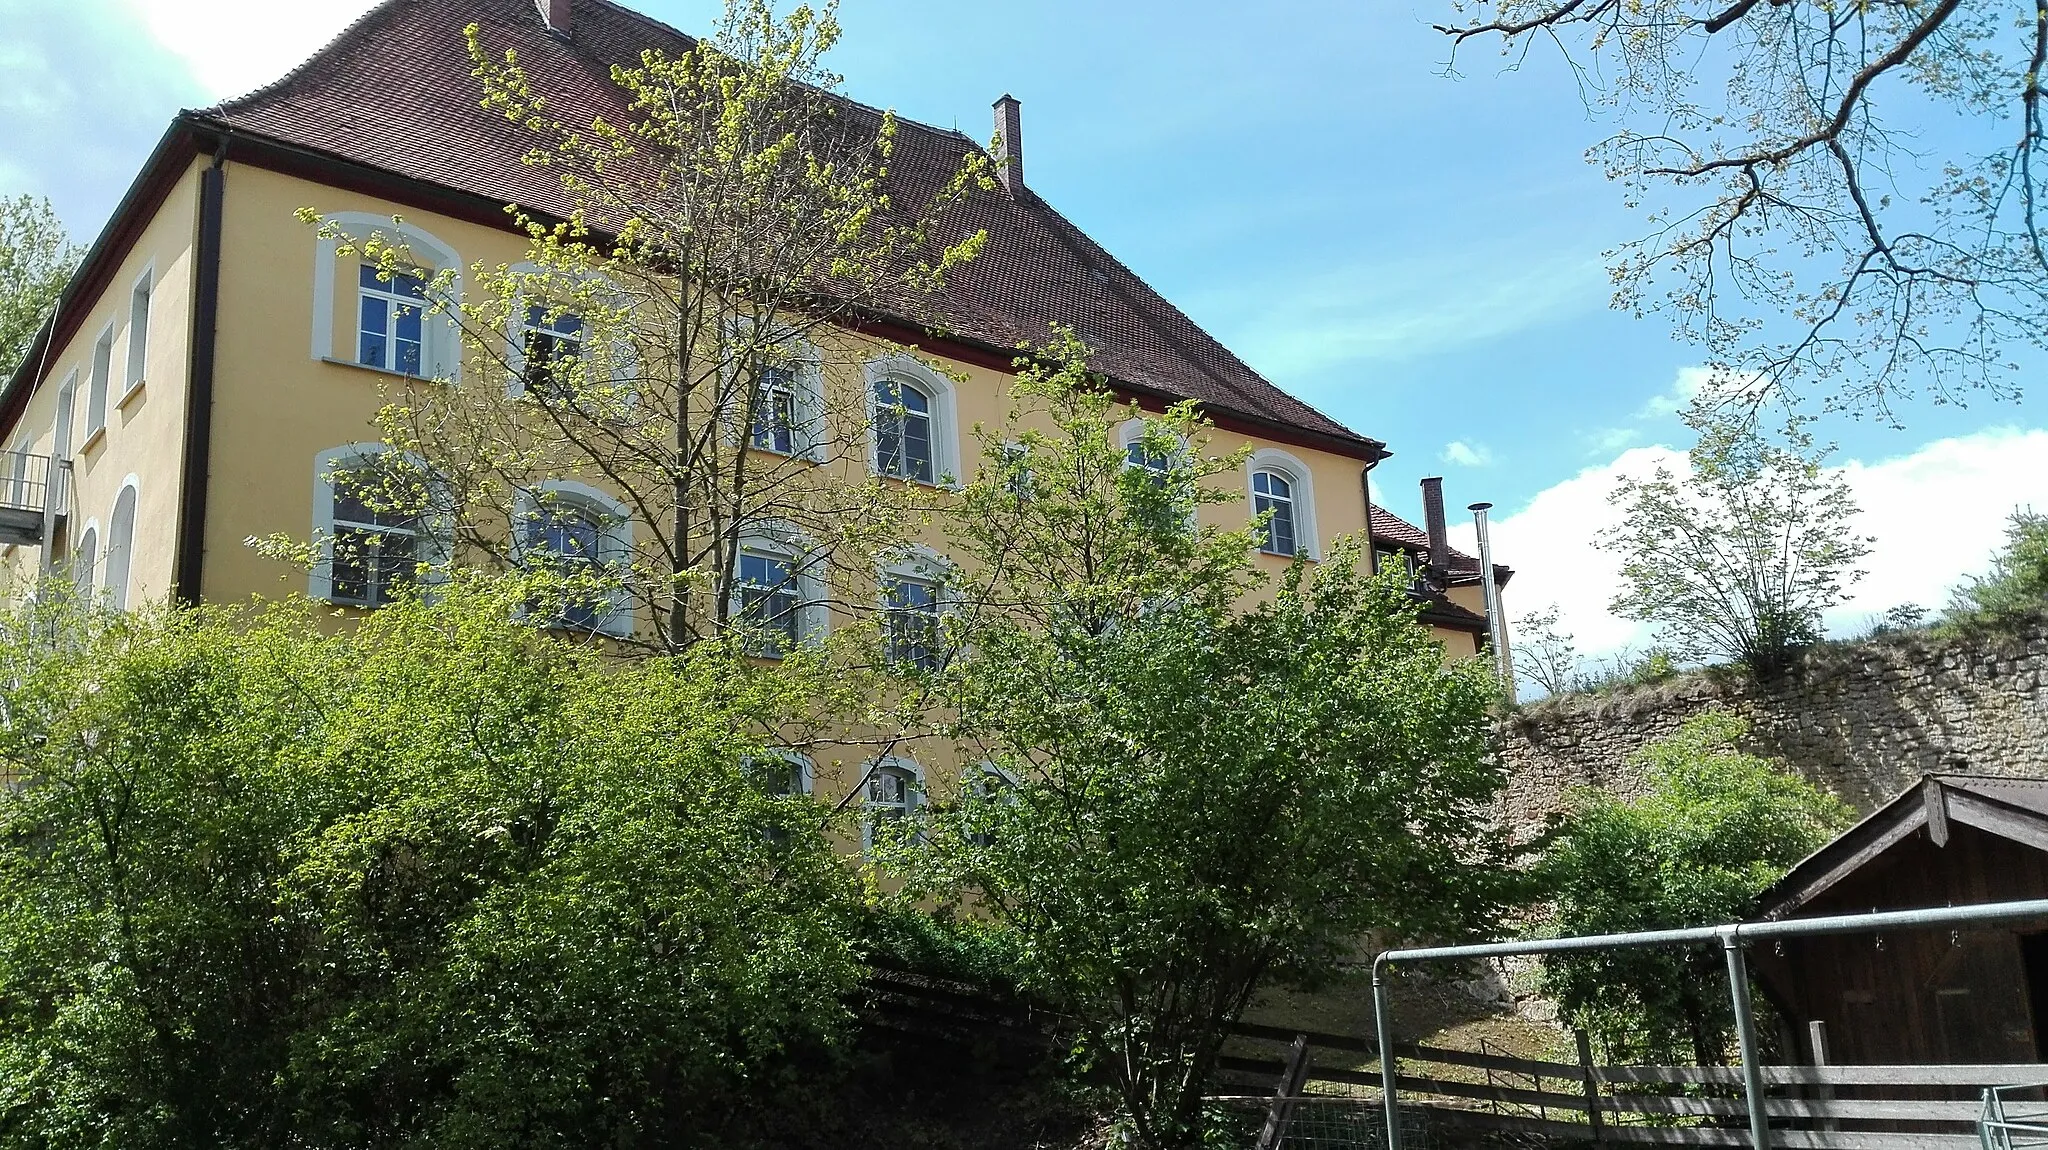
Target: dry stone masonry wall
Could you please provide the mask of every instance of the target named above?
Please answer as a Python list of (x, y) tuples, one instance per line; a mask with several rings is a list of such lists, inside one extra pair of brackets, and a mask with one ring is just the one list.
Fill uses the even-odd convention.
[(1508, 823), (1525, 834), (1539, 829), (1549, 813), (1563, 809), (1572, 789), (1591, 786), (1626, 796), (1642, 791), (1643, 779), (1630, 760), (1645, 744), (1673, 733), (1691, 715), (1718, 705), (1749, 719), (1751, 750), (1782, 757), (1803, 775), (1867, 813), (1930, 771), (2048, 776), (2048, 617), (1997, 637), (1936, 639), (1920, 633), (1816, 650), (1807, 656), (1803, 675), (1788, 685), (1766, 690), (1728, 676), (1689, 675), (1666, 684), (1617, 693), (1546, 700), (1504, 718), (1497, 728), (1499, 751), (1510, 776), (1503, 812)]

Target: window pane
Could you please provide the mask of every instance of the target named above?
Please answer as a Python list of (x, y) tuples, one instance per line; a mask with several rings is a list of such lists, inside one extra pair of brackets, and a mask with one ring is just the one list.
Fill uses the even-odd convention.
[(382, 291), (386, 289), (386, 284), (380, 277), (380, 271), (377, 265), (367, 264), (360, 265), (359, 274), (359, 287), (375, 291)]
[(932, 584), (912, 579), (896, 579), (884, 587), (884, 621), (887, 657), (892, 661), (925, 670), (935, 670), (940, 663), (937, 590)]
[(903, 456), (906, 476), (925, 482), (932, 482), (934, 478), (930, 423), (929, 417), (905, 416), (903, 423)]

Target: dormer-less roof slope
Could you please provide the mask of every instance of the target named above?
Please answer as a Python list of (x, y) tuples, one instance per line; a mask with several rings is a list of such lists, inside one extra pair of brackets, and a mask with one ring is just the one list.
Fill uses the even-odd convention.
[[(517, 126), (482, 108), (461, 30), (474, 21), (492, 52), (513, 49), (564, 122), (583, 122), (600, 112), (622, 119), (620, 94), (609, 78), (613, 63), (635, 64), (644, 48), (680, 55), (694, 42), (673, 28), (603, 0), (573, 0), (572, 36), (558, 36), (545, 25), (533, 0), (385, 0), (310, 60), (273, 85), (199, 114), (206, 121), (439, 187), (557, 215), (569, 209), (557, 179), (520, 161), (534, 141)], [(1377, 458), (1384, 447), (1334, 421), (1261, 377), (1035, 195), (1022, 189), (973, 194), (958, 217), (962, 235), (986, 228), (989, 241), (978, 258), (954, 276), (936, 307), (947, 337), (1008, 355), (1021, 342), (1043, 342), (1052, 322), (1070, 323), (1097, 352), (1094, 366), (1140, 397), (1198, 400), (1224, 423), (1231, 416), (1257, 427), (1286, 428), (1315, 445), (1362, 458)], [(902, 120), (891, 170), (899, 198), (918, 202), (935, 193), (978, 144), (960, 133)], [(878, 111), (849, 103), (850, 114), (874, 119)]]

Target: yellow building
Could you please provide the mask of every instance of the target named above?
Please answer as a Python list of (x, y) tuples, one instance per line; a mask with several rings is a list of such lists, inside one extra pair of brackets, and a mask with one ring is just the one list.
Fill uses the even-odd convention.
[[(452, 327), (406, 308), (405, 285), (371, 278), (294, 216), (307, 205), (347, 233), (394, 228), (427, 271), (520, 261), (527, 250), (503, 206), (565, 210), (559, 181), (518, 161), (531, 142), (500, 116), (480, 108), (461, 29), (476, 22), (487, 45), (515, 48), (543, 91), (610, 92), (609, 67), (652, 45), (678, 54), (690, 44), (678, 31), (601, 0), (386, 0), (286, 78), (245, 98), (176, 117), (89, 253), (27, 359), (0, 396), (10, 481), (0, 488), (0, 541), (16, 574), (72, 579), (121, 606), (159, 598), (227, 602), (297, 590), (344, 604), (376, 605), (376, 574), (324, 560), (310, 576), (244, 544), (252, 536), (330, 539), (352, 523), (330, 480), (337, 465), (380, 449), (374, 418), (390, 379), (461, 371), (463, 351)], [(1368, 504), (1370, 470), (1388, 451), (1272, 386), (1063, 218), (1025, 185), (1018, 104), (1006, 96), (995, 108), (1010, 153), (998, 192), (976, 196), (966, 209), (989, 236), (985, 251), (947, 287), (944, 340), (890, 332), (950, 369), (935, 373), (907, 356), (878, 354), (848, 386), (908, 388), (924, 400), (933, 467), (956, 474), (973, 465), (969, 428), (1002, 423), (1015, 346), (1072, 323), (1120, 393), (1150, 410), (1192, 397), (1214, 424), (1217, 450), (1251, 446), (1243, 502), (1204, 510), (1219, 521), (1274, 510), (1273, 551), (1316, 555), (1339, 535), (1369, 533), (1376, 555), (1416, 567), (1424, 615), (1454, 658), (1485, 652), (1489, 627), (1479, 562), (1444, 542), (1440, 491), (1426, 491), (1426, 531)], [(942, 180), (976, 143), (956, 132), (902, 122), (892, 178)]]

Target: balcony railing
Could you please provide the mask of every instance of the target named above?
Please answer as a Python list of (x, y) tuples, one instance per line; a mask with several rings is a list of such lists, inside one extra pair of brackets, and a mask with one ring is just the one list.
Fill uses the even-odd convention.
[(67, 510), (68, 484), (71, 463), (46, 456), (17, 451), (0, 451), (0, 544), (38, 546), (44, 544)]

